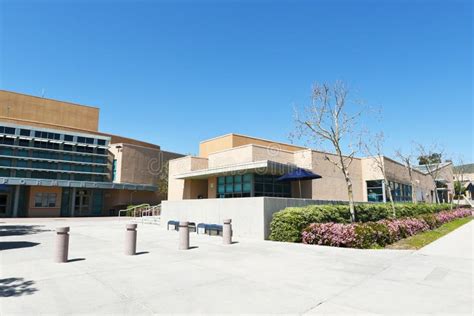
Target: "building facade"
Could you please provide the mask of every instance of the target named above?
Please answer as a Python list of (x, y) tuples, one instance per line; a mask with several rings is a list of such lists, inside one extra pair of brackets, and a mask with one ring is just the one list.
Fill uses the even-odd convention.
[(110, 215), (127, 205), (145, 203), (156, 204), (166, 197), (166, 192), (160, 191), (158, 184), (168, 160), (182, 155), (163, 151), (156, 145), (124, 137), (98, 132), (99, 109), (91, 107), (4, 91), (0, 91), (0, 217), (83, 216), (97, 216)]
[[(329, 201), (348, 201), (345, 180), (342, 173), (329, 159), (337, 159), (334, 155), (302, 147), (234, 134), (230, 134), (201, 142), (198, 157), (187, 156), (170, 161), (168, 200), (173, 201), (191, 199), (234, 198), (243, 197), (267, 197), (298, 198)], [(443, 188), (436, 188), (433, 179), (429, 174), (418, 169), (413, 169), (413, 181), (410, 180), (409, 173), (405, 166), (387, 157), (380, 157), (390, 185), (394, 202), (410, 202), (413, 190), (418, 201), (431, 202), (435, 201), (435, 194), (441, 190), (446, 193), (446, 201), (451, 195), (453, 188), (451, 164), (443, 164), (437, 182), (443, 182)], [(365, 158), (354, 158), (349, 168), (353, 186), (354, 199), (358, 202), (387, 202), (387, 185), (383, 180), (383, 176), (374, 156)], [(320, 179), (289, 183), (283, 183), (276, 181), (278, 177), (297, 167), (307, 169), (323, 177)]]

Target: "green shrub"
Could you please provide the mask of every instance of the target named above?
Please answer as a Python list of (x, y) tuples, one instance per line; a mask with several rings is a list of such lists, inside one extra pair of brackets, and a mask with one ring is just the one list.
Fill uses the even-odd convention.
[[(271, 230), (270, 239), (276, 241), (301, 242), (301, 233), (310, 223), (324, 223), (328, 222), (341, 223), (350, 223), (350, 214), (348, 205), (311, 205), (304, 207), (293, 207), (287, 208), (274, 214), (270, 226)], [(393, 212), (390, 204), (375, 203), (355, 204), (356, 222), (375, 222), (380, 220), (393, 218)], [(408, 217), (415, 217), (424, 214), (433, 214), (441, 211), (450, 209), (451, 204), (430, 204), (420, 203), (416, 204), (410, 203), (396, 203), (395, 208), (397, 218)], [(430, 225), (438, 225), (429, 218), (427, 222)], [(363, 227), (362, 230), (370, 230), (372, 227)], [(371, 242), (363, 239), (364, 245)]]
[(301, 231), (311, 223), (319, 222), (320, 223), (329, 222), (346, 223), (350, 223), (350, 214), (346, 205), (313, 205), (305, 207), (291, 207), (274, 214), (271, 224), (271, 231), (270, 240), (280, 241), (301, 242)]
[(357, 248), (373, 248), (379, 246), (384, 246), (391, 243), (391, 238), (390, 233), (386, 225), (380, 223), (370, 222), (368, 223), (359, 223), (355, 225), (356, 242)]

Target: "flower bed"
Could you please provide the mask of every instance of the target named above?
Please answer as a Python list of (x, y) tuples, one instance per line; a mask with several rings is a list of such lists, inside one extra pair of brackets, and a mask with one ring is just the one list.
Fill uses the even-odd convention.
[(386, 219), (375, 222), (345, 224), (337, 223), (314, 223), (309, 225), (302, 233), (302, 239), (303, 243), (341, 247), (361, 248), (382, 247), (404, 238), (417, 234), (421, 232), (436, 228), (447, 222), (460, 218), (471, 216), (472, 211), (468, 209), (459, 209), (452, 211), (444, 211), (433, 214), (426, 214), (416, 217), (410, 217), (398, 219)]
[[(301, 242), (301, 234), (302, 230), (312, 223), (333, 223), (350, 224), (350, 218), (349, 205), (311, 205), (303, 207), (289, 207), (274, 214), (271, 224), (271, 230), (270, 239), (276, 241), (297, 242)], [(355, 204), (356, 222), (376, 222), (381, 220), (393, 218), (393, 212), (390, 205), (385, 203)], [(404, 203), (395, 203), (396, 218), (417, 217), (424, 214), (432, 214), (448, 210), (452, 207), (450, 204)]]

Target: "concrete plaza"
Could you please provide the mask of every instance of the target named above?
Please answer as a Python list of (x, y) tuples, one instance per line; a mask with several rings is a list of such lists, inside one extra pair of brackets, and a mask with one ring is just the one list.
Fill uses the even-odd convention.
[[(473, 311), (473, 223), (471, 222), (419, 251), (383, 250), (361, 250), (239, 239), (233, 245), (223, 246), (221, 237), (202, 236), (191, 233), (191, 250), (178, 251), (178, 233), (153, 225), (138, 225), (138, 256), (124, 256), (123, 251), (126, 219), (108, 218), (59, 218), (55, 219), (2, 219), (0, 225), (0, 311), (1, 315), (24, 314), (116, 314), (199, 313), (374, 314), (417, 314), (426, 313), (471, 315)], [(53, 263), (55, 227), (70, 226), (70, 263)]]

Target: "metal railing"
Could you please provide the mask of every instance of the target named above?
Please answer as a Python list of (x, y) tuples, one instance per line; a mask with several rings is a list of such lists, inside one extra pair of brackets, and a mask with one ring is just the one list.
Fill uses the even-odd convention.
[(131, 217), (141, 217), (143, 212), (144, 211), (150, 208), (150, 205), (148, 204), (140, 204), (142, 205), (138, 205), (125, 209), (121, 210), (120, 209), (118, 213), (118, 217), (122, 217), (122, 213), (128, 214), (129, 212), (131, 215)]

